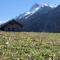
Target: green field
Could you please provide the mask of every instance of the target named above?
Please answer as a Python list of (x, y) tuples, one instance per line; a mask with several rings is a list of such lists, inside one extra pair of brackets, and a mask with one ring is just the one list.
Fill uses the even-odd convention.
[(58, 57), (58, 60), (60, 60), (60, 33), (49, 33), (41, 32), (43, 33), (39, 32), (1, 32), (0, 30), (0, 60), (50, 60), (48, 59), (52, 60), (53, 60), (53, 59)]

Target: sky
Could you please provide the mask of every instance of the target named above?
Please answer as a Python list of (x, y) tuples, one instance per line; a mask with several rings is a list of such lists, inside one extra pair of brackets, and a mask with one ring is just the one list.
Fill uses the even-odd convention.
[(20, 14), (25, 12), (29, 10), (35, 3), (42, 4), (40, 3), (52, 4), (53, 5), (58, 4), (56, 5), (60, 4), (60, 0), (0, 0), (0, 24), (2, 20), (3, 21), (6, 21), (11, 19), (14, 18)]

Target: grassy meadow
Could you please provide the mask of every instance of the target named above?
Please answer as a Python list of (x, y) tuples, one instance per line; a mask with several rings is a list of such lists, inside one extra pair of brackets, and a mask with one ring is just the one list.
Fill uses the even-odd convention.
[(54, 56), (56, 59), (60, 59), (60, 33), (52, 33), (38, 32), (4, 32), (0, 31), (0, 60), (53, 60)]

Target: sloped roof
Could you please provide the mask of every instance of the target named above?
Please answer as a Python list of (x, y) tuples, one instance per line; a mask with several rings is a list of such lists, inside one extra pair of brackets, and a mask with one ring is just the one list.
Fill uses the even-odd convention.
[(11, 19), (13, 20), (10, 20), (7, 22), (0, 25), (0, 28), (3, 28), (4, 27), (11, 22), (14, 22), (18, 24), (19, 25), (21, 26), (19, 27), (23, 27), (23, 25), (15, 20), (16, 19)]

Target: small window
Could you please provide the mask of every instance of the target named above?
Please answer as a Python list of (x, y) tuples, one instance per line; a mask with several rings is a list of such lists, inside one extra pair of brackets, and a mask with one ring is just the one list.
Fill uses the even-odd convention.
[(10, 28), (8, 28), (8, 31), (10, 31)]

